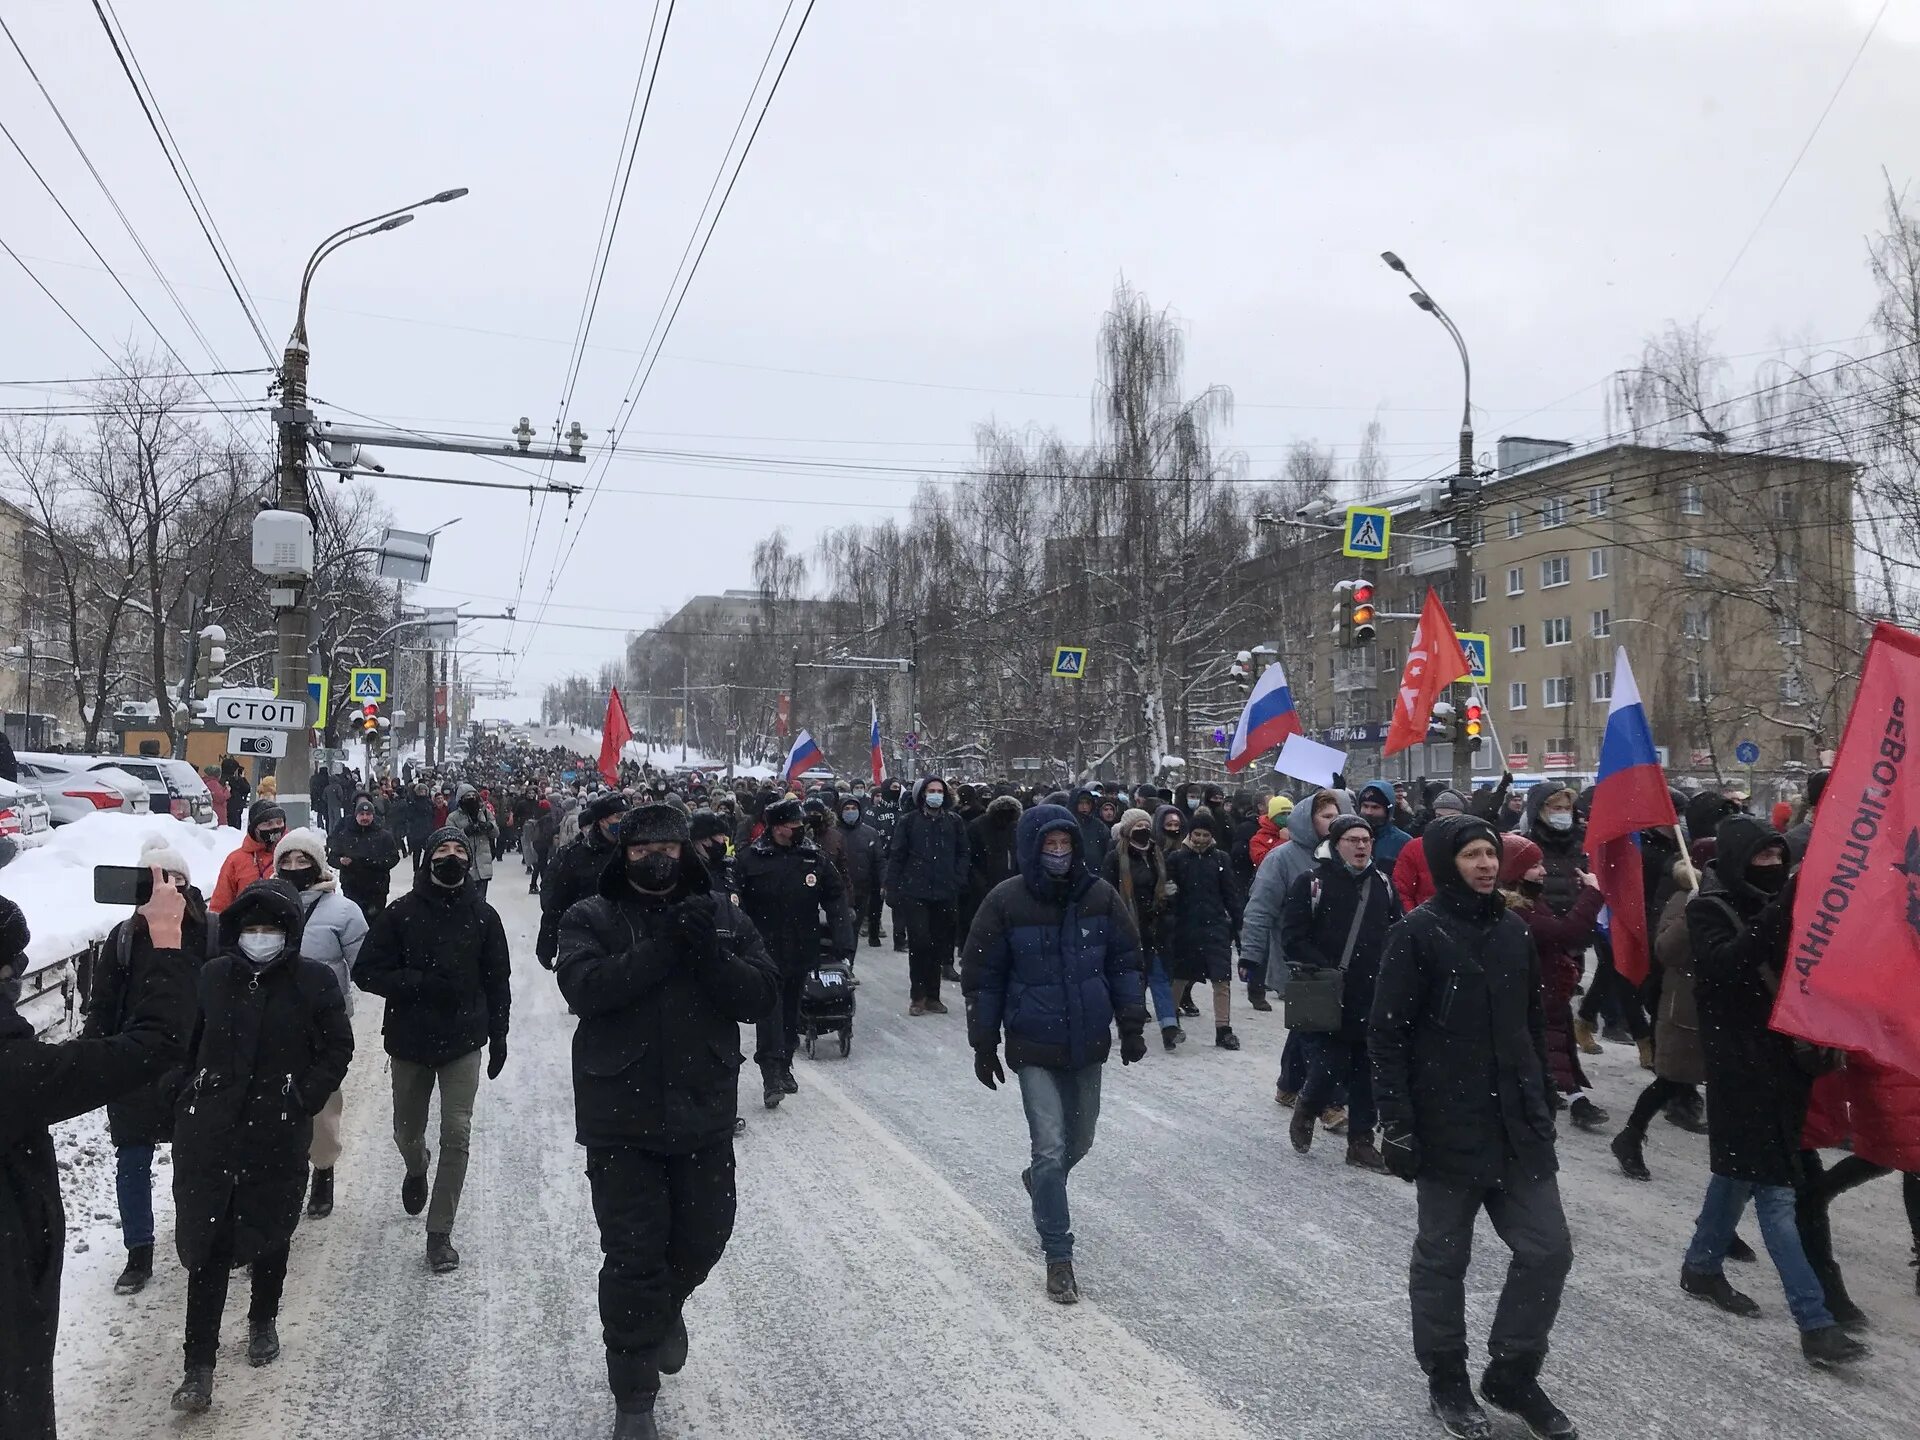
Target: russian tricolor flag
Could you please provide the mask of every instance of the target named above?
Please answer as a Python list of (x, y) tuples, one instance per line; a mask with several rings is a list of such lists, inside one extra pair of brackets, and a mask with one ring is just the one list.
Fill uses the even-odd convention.
[(808, 731), (803, 729), (796, 736), (788, 757), (783, 777), (784, 781), (790, 782), (808, 769), (824, 761), (823, 753)]
[(1247, 767), (1260, 755), (1281, 745), (1289, 735), (1305, 733), (1296, 711), (1283, 667), (1277, 660), (1266, 667), (1255, 684), (1233, 734), (1226, 763), (1229, 772), (1237, 772)]
[(1589, 857), (1608, 906), (1615, 970), (1636, 986), (1648, 975), (1650, 942), (1642, 862), (1637, 833), (1644, 829), (1677, 826), (1677, 819), (1641, 698), (1623, 645), (1617, 649), (1610, 708), (1602, 741), (1586, 835)]
[(880, 724), (877, 713), (877, 704), (872, 707), (872, 716), (870, 732), (870, 760), (872, 784), (877, 787), (883, 783), (884, 775), (884, 761), (881, 743)]

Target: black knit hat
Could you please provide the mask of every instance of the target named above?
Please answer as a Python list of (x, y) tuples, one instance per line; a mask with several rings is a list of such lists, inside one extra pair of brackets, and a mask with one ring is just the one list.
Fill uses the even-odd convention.
[(798, 800), (782, 798), (766, 806), (762, 813), (761, 818), (768, 829), (782, 825), (798, 824), (803, 821), (803, 806)]
[(1330, 824), (1327, 837), (1330, 846), (1336, 846), (1345, 832), (1356, 828), (1366, 830), (1371, 836), (1372, 828), (1370, 822), (1360, 816), (1352, 814), (1340, 814)]
[(617, 835), (621, 846), (659, 842), (687, 843), (690, 838), (688, 818), (683, 810), (661, 803), (640, 806), (628, 813), (622, 821)]
[(249, 808), (247, 816), (247, 833), (254, 836), (262, 824), (275, 819), (285, 825), (286, 815), (284, 808), (272, 799), (255, 800)]

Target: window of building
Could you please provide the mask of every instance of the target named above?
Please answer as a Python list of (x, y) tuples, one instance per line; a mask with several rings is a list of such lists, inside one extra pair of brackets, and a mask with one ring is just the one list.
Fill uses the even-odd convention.
[(1509, 653), (1523, 651), (1526, 647), (1526, 626), (1522, 624), (1514, 624), (1509, 627)]
[(1704, 640), (1710, 638), (1711, 628), (1709, 612), (1704, 607), (1688, 607), (1683, 610), (1681, 618), (1681, 631), (1683, 638), (1694, 640)]
[(1590, 678), (1590, 697), (1593, 702), (1598, 703), (1610, 702), (1613, 690), (1613, 675), (1610, 670), (1593, 672)]
[(1564, 645), (1572, 642), (1571, 617), (1553, 617), (1542, 622), (1543, 644), (1550, 646)]
[(1692, 702), (1702, 702), (1710, 698), (1711, 692), (1709, 679), (1704, 667), (1695, 664), (1688, 667), (1687, 673), (1686, 698)]
[(1782, 553), (1776, 559), (1770, 578), (1773, 582), (1786, 584), (1795, 583), (1798, 579), (1797, 557), (1789, 553)]
[(1470, 525), (1468, 532), (1468, 542), (1470, 546), (1480, 546), (1484, 545), (1486, 537), (1485, 521), (1480, 519), (1475, 519)]
[(1587, 508), (1590, 517), (1601, 517), (1610, 514), (1610, 497), (1608, 488), (1604, 486), (1591, 486), (1587, 493)]
[(1543, 704), (1549, 708), (1561, 708), (1571, 704), (1572, 680), (1571, 676), (1547, 676), (1543, 681)]
[(1515, 508), (1508, 511), (1507, 518), (1507, 538), (1520, 538), (1525, 532), (1525, 516), (1522, 510)]
[(1592, 638), (1602, 639), (1611, 637), (1611, 610), (1604, 608), (1590, 612), (1590, 634)]
[(1528, 687), (1526, 682), (1521, 681), (1509, 682), (1509, 696), (1508, 707), (1510, 711), (1518, 711), (1527, 709), (1528, 699)]
[(1788, 646), (1797, 646), (1803, 643), (1802, 629), (1797, 619), (1790, 615), (1783, 613), (1776, 616), (1777, 637), (1780, 644)]
[(1519, 763), (1519, 768), (1524, 768), (1529, 756), (1529, 742), (1526, 737), (1517, 735), (1509, 738), (1507, 746), (1507, 753), (1510, 761)]
[(1694, 577), (1705, 576), (1708, 572), (1708, 555), (1706, 549), (1689, 546), (1683, 548), (1683, 570), (1686, 575)]
[(1541, 588), (1551, 588), (1567, 584), (1570, 580), (1570, 564), (1567, 556), (1562, 555), (1545, 558), (1541, 563)]
[(1797, 497), (1790, 491), (1783, 489), (1776, 489), (1772, 494), (1771, 509), (1774, 520), (1791, 521), (1798, 519), (1798, 510)]
[(1382, 654), (1382, 664), (1385, 669), (1393, 670), (1398, 668), (1396, 658), (1397, 650), (1393, 647), (1384, 647)]
[(1472, 598), (1475, 603), (1486, 601), (1488, 594), (1488, 576), (1483, 572), (1476, 571), (1473, 578), (1473, 585)]
[(1568, 523), (1570, 507), (1566, 497), (1548, 497), (1542, 501), (1541, 512), (1541, 526), (1543, 530), (1561, 527)]
[(1610, 547), (1602, 547), (1589, 550), (1589, 579), (1599, 579), (1610, 576)]
[(1523, 567), (1516, 566), (1508, 569), (1506, 595), (1515, 596), (1524, 593), (1524, 576)]
[(1800, 736), (1790, 736), (1783, 739), (1783, 759), (1790, 764), (1805, 764), (1805, 738)]
[(1789, 706), (1798, 706), (1805, 703), (1807, 696), (1807, 688), (1803, 677), (1796, 671), (1789, 670), (1780, 675), (1778, 685), (1779, 700), (1781, 704)]
[(1698, 516), (1704, 514), (1703, 494), (1701, 485), (1696, 484), (1684, 484), (1679, 489), (1679, 511), (1683, 516)]

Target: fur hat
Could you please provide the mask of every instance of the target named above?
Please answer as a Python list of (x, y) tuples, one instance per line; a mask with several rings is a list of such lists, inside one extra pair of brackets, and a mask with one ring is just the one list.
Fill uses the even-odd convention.
[(157, 836), (150, 836), (143, 842), (137, 864), (144, 866), (156, 866), (164, 871), (191, 879), (191, 869), (183, 855), (166, 840)]
[(792, 798), (784, 798), (775, 801), (764, 808), (760, 817), (768, 829), (778, 826), (801, 823), (803, 819), (803, 808), (801, 802)]
[(597, 824), (607, 818), (621, 814), (628, 806), (627, 797), (620, 791), (609, 791), (596, 796), (581, 807), (578, 824), (583, 828)]
[(719, 836), (731, 835), (731, 827), (724, 818), (713, 811), (704, 809), (695, 812), (688, 821), (689, 839), (696, 843)]
[(663, 803), (638, 806), (623, 818), (619, 829), (618, 842), (621, 846), (661, 842), (687, 843), (691, 839), (686, 811)]

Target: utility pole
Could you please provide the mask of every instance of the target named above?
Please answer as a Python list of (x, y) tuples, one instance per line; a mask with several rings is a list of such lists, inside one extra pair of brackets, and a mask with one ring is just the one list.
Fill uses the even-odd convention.
[(688, 737), (690, 721), (691, 692), (690, 679), (690, 656), (683, 652), (683, 683), (681, 689), (681, 762), (684, 766), (688, 761)]

